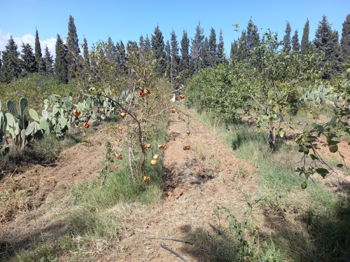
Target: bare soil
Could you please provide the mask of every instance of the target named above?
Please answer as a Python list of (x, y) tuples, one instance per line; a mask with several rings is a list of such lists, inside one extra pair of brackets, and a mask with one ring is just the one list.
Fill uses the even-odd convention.
[[(48, 234), (56, 235), (64, 229), (62, 224), (56, 223), (57, 217), (63, 212), (70, 201), (68, 191), (73, 184), (88, 180), (98, 176), (105, 159), (105, 145), (99, 142), (106, 138), (106, 131), (101, 129), (85, 137), (85, 141), (75, 145), (62, 151), (57, 162), (52, 166), (46, 166), (36, 165), (31, 167), (25, 172), (21, 174), (11, 175), (5, 176), (0, 182), (0, 252), (1, 250), (1, 245), (8, 245), (19, 246), (29, 241), (38, 236)], [(51, 223), (55, 220), (55, 224)]]

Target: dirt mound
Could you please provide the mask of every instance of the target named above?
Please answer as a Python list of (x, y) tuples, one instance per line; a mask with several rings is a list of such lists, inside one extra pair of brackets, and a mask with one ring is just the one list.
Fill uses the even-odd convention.
[(85, 137), (84, 142), (75, 145), (62, 151), (57, 162), (54, 166), (46, 167), (38, 165), (32, 167), (24, 173), (6, 177), (0, 181), (0, 195), (1, 199), (0, 206), (0, 239), (8, 243), (16, 244), (36, 234), (35, 231), (39, 234), (45, 232), (43, 229), (50, 227), (51, 219), (61, 213), (67, 205), (68, 198), (67, 190), (75, 183), (79, 183), (98, 176), (102, 167), (105, 157), (105, 144), (98, 142), (106, 139), (106, 130), (101, 129)]

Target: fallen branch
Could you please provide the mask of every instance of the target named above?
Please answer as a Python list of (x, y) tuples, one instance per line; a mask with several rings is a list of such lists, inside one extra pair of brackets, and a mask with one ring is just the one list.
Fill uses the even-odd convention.
[(188, 241), (176, 239), (170, 238), (164, 238), (150, 237), (146, 237), (146, 239), (150, 239), (165, 240), (179, 242), (185, 243), (191, 245), (193, 245), (193, 243)]
[(182, 261), (187, 262), (188, 262), (188, 261), (175, 251), (171, 249), (165, 245), (164, 244), (160, 244), (160, 248), (161, 247), (166, 250), (173, 254), (177, 257), (181, 259)]

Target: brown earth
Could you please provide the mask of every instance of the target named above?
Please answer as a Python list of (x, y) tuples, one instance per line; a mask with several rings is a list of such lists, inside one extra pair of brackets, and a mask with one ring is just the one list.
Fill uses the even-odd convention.
[(69, 194), (66, 194), (72, 185), (98, 176), (105, 159), (105, 145), (99, 142), (106, 138), (106, 130), (100, 129), (86, 137), (84, 142), (75, 145), (61, 152), (58, 161), (51, 167), (36, 165), (32, 167), (27, 171), (21, 174), (9, 175), (3, 178), (0, 182), (0, 246), (6, 244), (17, 246), (29, 241), (37, 236), (48, 234), (55, 234), (64, 230), (59, 222), (54, 225), (50, 222), (56, 221), (57, 216), (63, 213), (69, 202)]

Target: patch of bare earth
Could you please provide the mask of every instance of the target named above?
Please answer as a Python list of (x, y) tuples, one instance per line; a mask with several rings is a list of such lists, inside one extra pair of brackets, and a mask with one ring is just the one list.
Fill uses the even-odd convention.
[(102, 129), (86, 137), (85, 141), (62, 151), (56, 164), (50, 167), (45, 167), (38, 165), (32, 167), (27, 171), (21, 174), (9, 175), (4, 178), (0, 181), (0, 192), (1, 196), (0, 207), (0, 250), (2, 245), (10, 245), (15, 247), (19, 247), (37, 237), (58, 235), (64, 231), (64, 225), (57, 222), (57, 216), (63, 213), (69, 202), (69, 197), (68, 190), (73, 184), (82, 182), (98, 176), (102, 167), (105, 156), (105, 146), (99, 142), (106, 138), (106, 132)]
[[(254, 167), (236, 158), (230, 148), (223, 144), (217, 136), (190, 111), (191, 119), (189, 127), (174, 114), (168, 129), (169, 140), (164, 158), (166, 186), (163, 200), (156, 205), (134, 209), (128, 219), (124, 234), (119, 242), (98, 261), (178, 261), (175, 255), (159, 245), (163, 244), (180, 254), (189, 261), (197, 261), (186, 249), (187, 243), (162, 240), (157, 238), (167, 238), (182, 239), (196, 228), (210, 229), (209, 224), (213, 219), (213, 211), (219, 206), (229, 207), (238, 217), (242, 216), (247, 208), (247, 202), (243, 200), (241, 191), (253, 192), (257, 189), (255, 185), (246, 181), (244, 186), (239, 182), (238, 175), (244, 173), (248, 174), (254, 172)], [(190, 146), (191, 150), (184, 150), (184, 146)], [(183, 109), (187, 113), (188, 109)], [(191, 134), (187, 135), (188, 130)]]

